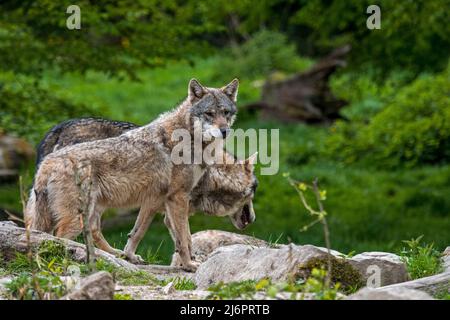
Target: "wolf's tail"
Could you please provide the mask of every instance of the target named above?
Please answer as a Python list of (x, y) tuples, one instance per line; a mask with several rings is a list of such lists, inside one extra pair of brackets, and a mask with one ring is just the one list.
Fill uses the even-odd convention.
[(40, 164), (46, 155), (47, 155), (53, 151), (64, 128), (64, 126), (63, 128), (64, 123), (54, 127), (48, 132), (47, 133), (43, 139), (39, 144), (37, 148), (36, 166), (36, 170), (38, 169)]
[(32, 229), (46, 232), (50, 233), (53, 228), (53, 219), (49, 204), (48, 198), (47, 183), (48, 179), (47, 177), (37, 176), (32, 189), (30, 195), (25, 212), (25, 224)]

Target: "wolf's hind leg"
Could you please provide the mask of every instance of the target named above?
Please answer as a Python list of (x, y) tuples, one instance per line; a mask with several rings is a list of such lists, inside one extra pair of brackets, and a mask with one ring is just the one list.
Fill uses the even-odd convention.
[(101, 214), (100, 212), (96, 210), (94, 214), (90, 217), (90, 222), (89, 222), (91, 229), (93, 240), (96, 247), (104, 251), (112, 254), (119, 257), (124, 255), (124, 252), (118, 249), (113, 248), (107, 241), (104, 237), (101, 231)]
[(145, 261), (140, 256), (135, 254), (137, 248), (140, 242), (144, 236), (156, 213), (157, 208), (161, 205), (157, 204), (158, 205), (146, 203), (141, 206), (137, 219), (133, 228), (128, 235), (128, 240), (124, 250), (126, 256), (131, 262), (136, 263), (144, 263)]

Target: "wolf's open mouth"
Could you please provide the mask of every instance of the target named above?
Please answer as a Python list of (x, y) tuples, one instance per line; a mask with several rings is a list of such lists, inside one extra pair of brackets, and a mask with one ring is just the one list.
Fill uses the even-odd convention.
[(244, 226), (247, 226), (250, 222), (250, 210), (248, 205), (244, 205), (241, 216), (241, 221)]

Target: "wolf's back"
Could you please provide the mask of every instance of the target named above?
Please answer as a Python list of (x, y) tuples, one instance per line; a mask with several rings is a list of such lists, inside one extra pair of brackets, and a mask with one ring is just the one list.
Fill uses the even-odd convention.
[(94, 118), (81, 118), (68, 120), (57, 125), (50, 129), (38, 146), (37, 153), (36, 167), (37, 169), (45, 156), (58, 149), (75, 144), (109, 138), (121, 135), (123, 133), (129, 130), (139, 127), (133, 123)]

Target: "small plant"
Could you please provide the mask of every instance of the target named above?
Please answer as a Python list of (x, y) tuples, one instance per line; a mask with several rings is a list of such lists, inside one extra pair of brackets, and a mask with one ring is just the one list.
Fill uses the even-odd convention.
[(66, 293), (66, 286), (59, 277), (48, 273), (40, 272), (31, 277), (29, 273), (22, 273), (7, 284), (5, 286), (10, 297), (21, 300), (48, 300), (60, 298), (62, 296)]
[(97, 259), (95, 267), (99, 271), (106, 271), (112, 274), (115, 280), (119, 282), (123, 285), (131, 285), (129, 286), (138, 285), (160, 285), (162, 282), (149, 273), (142, 270), (133, 271), (127, 270), (123, 268), (118, 267), (102, 259)]
[(195, 290), (197, 287), (193, 280), (185, 277), (176, 277), (174, 278), (170, 278), (166, 280), (163, 281), (161, 285), (164, 286), (171, 282), (175, 283), (174, 284), (174, 288), (177, 290)]
[(415, 239), (407, 240), (402, 241), (408, 246), (403, 248), (401, 252), (401, 259), (405, 262), (409, 274), (412, 279), (416, 279), (425, 277), (433, 275), (438, 273), (442, 270), (442, 266), (439, 252), (435, 250), (433, 244), (421, 244), (421, 241), (424, 235), (422, 235)]
[(125, 294), (115, 293), (113, 299), (116, 300), (133, 300), (132, 296), (129, 294)]
[(340, 283), (336, 283), (331, 286), (327, 282), (328, 277), (327, 275), (327, 271), (323, 269), (318, 269), (314, 268), (311, 272), (311, 276), (306, 280), (302, 287), (303, 287), (302, 293), (313, 293), (316, 300), (336, 300), (338, 297), (338, 291), (340, 287)]
[(162, 261), (162, 259), (160, 255), (160, 250), (162, 245), (164, 241), (161, 241), (159, 245), (155, 251), (154, 251), (150, 248), (146, 251), (145, 256), (145, 261), (150, 264), (160, 264)]
[[(293, 188), (294, 187), (298, 194), (303, 205), (307, 210), (311, 216), (315, 218), (311, 223), (303, 227), (300, 231), (307, 231), (309, 228), (318, 223), (321, 223), (323, 227), (324, 238), (327, 250), (327, 275), (326, 282), (329, 287), (331, 283), (332, 266), (331, 255), (331, 250), (330, 237), (327, 219), (326, 220), (327, 213), (324, 209), (323, 203), (326, 199), (327, 190), (320, 190), (318, 184), (318, 178), (315, 179), (312, 184), (308, 184), (303, 182), (297, 181), (291, 178), (289, 173), (284, 173), (284, 177), (286, 177)], [(308, 190), (312, 191), (316, 201), (317, 209), (315, 209), (307, 202), (305, 194)]]
[(246, 281), (226, 283), (221, 282), (212, 286), (207, 290), (212, 292), (207, 298), (215, 300), (230, 299), (241, 298), (252, 299), (253, 295), (258, 291), (256, 287), (256, 281), (252, 280), (246, 280)]

